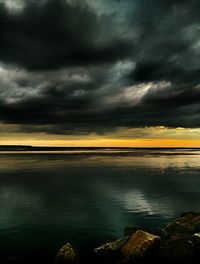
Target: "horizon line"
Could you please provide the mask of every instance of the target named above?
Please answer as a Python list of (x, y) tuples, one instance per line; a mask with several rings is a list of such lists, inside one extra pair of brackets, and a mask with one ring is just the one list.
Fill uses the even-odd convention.
[(126, 148), (139, 149), (200, 149), (200, 147), (191, 146), (185, 147), (187, 146), (159, 146), (161, 147), (155, 146), (135, 146), (137, 147), (131, 146), (67, 146), (43, 145), (24, 145), (16, 144), (18, 145), (12, 144), (0, 144), (0, 148), (3, 147), (9, 147), (9, 148), (13, 147), (18, 148), (16, 147), (25, 148), (60, 148), (58, 149), (67, 148), (88, 148), (92, 149), (111, 148), (121, 148), (128, 149)]

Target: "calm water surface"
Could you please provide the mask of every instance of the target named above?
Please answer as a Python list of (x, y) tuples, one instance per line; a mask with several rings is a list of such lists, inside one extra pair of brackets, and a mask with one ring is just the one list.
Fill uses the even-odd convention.
[(124, 227), (133, 225), (151, 228), (160, 228), (184, 211), (200, 211), (200, 150), (108, 150), (92, 150), (39, 152), (0, 152), (0, 240), (1, 256), (44, 255), (54, 256), (61, 245), (69, 241), (81, 252), (87, 252), (91, 247), (96, 246), (105, 241), (122, 236)]

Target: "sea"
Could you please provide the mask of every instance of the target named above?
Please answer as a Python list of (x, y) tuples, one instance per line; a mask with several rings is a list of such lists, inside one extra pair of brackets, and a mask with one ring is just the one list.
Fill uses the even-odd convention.
[(54, 258), (58, 251), (65, 243), (69, 242), (76, 248), (80, 255), (85, 254), (103, 243), (124, 236), (124, 228), (131, 226), (153, 230), (160, 229), (177, 217), (183, 212), (190, 211), (200, 212), (200, 149), (166, 149), (162, 148), (150, 149), (120, 148), (89, 148), (49, 149), (33, 150), (0, 150), (0, 259), (20, 257), (29, 258), (35, 257), (40, 258)]

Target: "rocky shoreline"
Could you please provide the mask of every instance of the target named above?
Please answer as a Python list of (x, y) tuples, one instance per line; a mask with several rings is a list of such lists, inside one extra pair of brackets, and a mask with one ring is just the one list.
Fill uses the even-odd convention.
[[(177, 263), (200, 263), (200, 214), (192, 212), (188, 212), (180, 215), (180, 217), (166, 226), (162, 230), (156, 231), (149, 231), (138, 229), (135, 227), (125, 228), (125, 234), (126, 236), (117, 240), (102, 245), (94, 250), (87, 262), (96, 263), (126, 264), (133, 263), (156, 263), (158, 262), (163, 263), (173, 261)], [(78, 263), (85, 262), (79, 258), (76, 252), (69, 243), (62, 247), (55, 259), (55, 263)]]
[[(84, 259), (79, 257), (79, 255), (70, 243), (65, 244), (59, 251), (54, 260), (49, 263), (66, 264), (78, 264), (85, 263), (108, 264), (155, 263), (168, 263), (172, 262), (185, 264), (190, 263), (200, 263), (200, 214), (192, 212), (181, 213), (179, 218), (170, 223), (161, 230), (154, 231), (138, 229), (137, 227), (129, 227), (125, 228), (125, 236), (114, 241), (108, 242), (94, 249), (88, 257)], [(23, 263), (20, 261), (6, 261), (3, 263)]]

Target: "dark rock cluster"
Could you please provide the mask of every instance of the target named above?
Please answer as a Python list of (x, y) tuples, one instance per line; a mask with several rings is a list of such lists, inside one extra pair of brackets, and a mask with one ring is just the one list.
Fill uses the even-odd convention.
[[(94, 249), (93, 252), (84, 258), (80, 257), (76, 251), (70, 243), (65, 244), (59, 251), (54, 260), (45, 262), (51, 264), (80, 264), (84, 263), (93, 264), (137, 264), (154, 263), (168, 264), (172, 263), (183, 264), (196, 264), (200, 263), (200, 215), (192, 212), (188, 212), (180, 215), (181, 216), (169, 224), (161, 230), (153, 231), (135, 227), (129, 227), (124, 230), (125, 236), (114, 241), (108, 242)], [(6, 260), (0, 263), (27, 264), (35, 264), (35, 262), (21, 260), (11, 258), (13, 259)]]
[[(159, 231), (149, 231), (140, 229), (133, 227), (125, 228), (125, 233), (127, 236), (114, 241), (105, 243), (94, 250), (92, 256), (87, 261), (87, 263), (109, 264), (154, 263), (168, 263), (172, 262), (184, 264), (195, 263), (200, 263), (200, 215), (192, 212), (182, 213), (178, 219), (169, 224), (163, 229)], [(69, 256), (67, 252), (70, 250), (65, 245), (58, 254), (55, 260), (59, 263), (64, 263), (69, 264), (85, 262), (78, 258), (73, 248), (71, 247)], [(62, 250), (66, 248), (66, 254)]]

